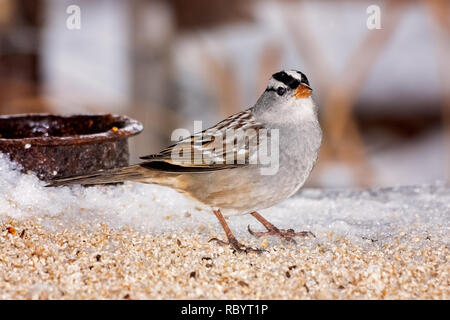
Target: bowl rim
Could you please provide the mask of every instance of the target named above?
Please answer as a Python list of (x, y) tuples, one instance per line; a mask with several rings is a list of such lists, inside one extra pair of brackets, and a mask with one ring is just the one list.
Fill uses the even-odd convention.
[(82, 116), (92, 117), (105, 116), (110, 116), (119, 121), (124, 122), (124, 127), (120, 128), (116, 131), (110, 130), (98, 133), (76, 135), (61, 137), (54, 136), (46, 137), (37, 137), (17, 138), (9, 139), (0, 137), (0, 145), (26, 145), (28, 144), (32, 146), (57, 146), (78, 145), (114, 141), (128, 138), (138, 134), (143, 131), (143, 127), (142, 123), (128, 116), (109, 113), (93, 113), (71, 114), (67, 115), (46, 113), (25, 113), (23, 114), (18, 114), (0, 115), (0, 119), (7, 119), (33, 117), (54, 117), (67, 119)]

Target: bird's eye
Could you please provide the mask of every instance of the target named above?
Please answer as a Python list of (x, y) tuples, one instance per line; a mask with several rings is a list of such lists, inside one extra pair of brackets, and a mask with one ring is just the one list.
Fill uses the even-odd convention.
[(279, 87), (276, 92), (277, 92), (278, 95), (281, 96), (285, 94), (286, 90), (285, 88), (281, 87)]

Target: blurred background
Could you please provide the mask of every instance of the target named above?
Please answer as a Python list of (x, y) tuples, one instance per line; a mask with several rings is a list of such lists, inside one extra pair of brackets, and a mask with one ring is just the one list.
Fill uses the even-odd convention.
[(137, 156), (153, 153), (170, 143), (170, 135), (175, 128), (193, 128), (193, 120), (203, 120), (204, 129), (226, 116), (252, 106), (265, 87), (270, 75), (282, 69), (296, 69), (307, 73), (320, 109), (320, 119), (324, 132), (324, 142), (317, 166), (308, 182), (309, 186), (332, 187), (342, 186), (361, 187), (432, 183), (438, 180), (448, 182), (450, 177), (450, 0), (389, 1), (281, 0), (169, 0), (165, 1), (147, 0), (124, 1), (120, 0), (0, 0), (0, 114), (46, 112), (66, 114), (106, 112), (128, 114), (144, 123), (145, 131), (131, 141), (132, 160), (136, 162)]

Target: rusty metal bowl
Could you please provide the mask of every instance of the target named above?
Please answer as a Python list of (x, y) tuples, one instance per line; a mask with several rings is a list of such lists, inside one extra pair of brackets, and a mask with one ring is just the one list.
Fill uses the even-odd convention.
[(143, 130), (141, 123), (126, 116), (108, 114), (63, 116), (44, 114), (27, 114), (25, 115), (14, 115), (0, 116), (0, 152), (7, 154), (11, 160), (19, 164), (24, 172), (32, 171), (42, 180), (48, 181), (53, 178), (91, 173), (95, 171), (115, 168), (128, 165), (129, 159), (128, 138), (138, 134)]

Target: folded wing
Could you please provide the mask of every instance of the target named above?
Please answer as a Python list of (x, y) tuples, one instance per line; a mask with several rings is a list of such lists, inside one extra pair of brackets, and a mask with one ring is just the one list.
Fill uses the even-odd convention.
[(269, 134), (262, 124), (257, 122), (249, 111), (244, 111), (231, 116), (212, 127), (186, 138), (156, 154), (145, 156), (140, 158), (147, 161), (140, 164), (144, 168), (160, 170), (170, 172), (204, 172), (235, 168), (249, 165), (257, 157), (258, 147), (261, 141), (261, 133)]

